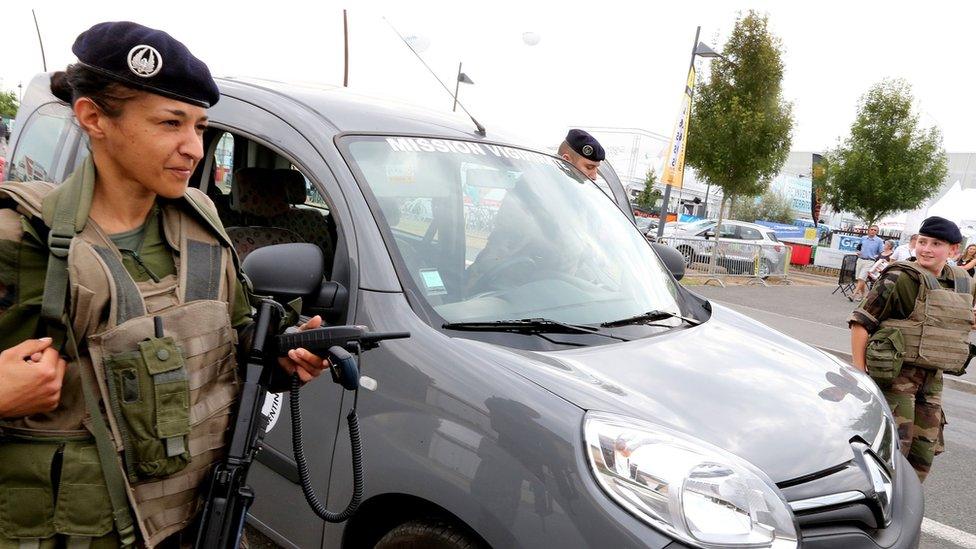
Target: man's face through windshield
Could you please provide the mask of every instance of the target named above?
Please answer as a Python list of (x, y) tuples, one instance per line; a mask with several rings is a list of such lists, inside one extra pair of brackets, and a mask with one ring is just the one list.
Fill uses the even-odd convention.
[(593, 161), (571, 151), (567, 153), (563, 153), (562, 157), (573, 165), (582, 172), (585, 176), (591, 180), (596, 180), (598, 175), (598, 170), (601, 163), (600, 161)]

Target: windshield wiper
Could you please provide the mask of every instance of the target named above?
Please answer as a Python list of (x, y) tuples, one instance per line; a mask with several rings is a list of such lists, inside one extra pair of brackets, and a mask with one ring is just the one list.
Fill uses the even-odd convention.
[(660, 310), (653, 310), (638, 315), (618, 320), (601, 323), (600, 326), (605, 327), (617, 327), (626, 325), (637, 324), (672, 318), (677, 318), (693, 326), (699, 325), (702, 321), (677, 314), (672, 312)]
[(444, 323), (441, 328), (448, 329), (474, 331), (499, 331), (528, 334), (547, 333), (561, 333), (590, 334), (617, 339), (621, 341), (629, 341), (628, 339), (615, 336), (605, 332), (600, 327), (566, 323), (544, 318), (529, 318), (527, 319), (519, 319), (492, 321)]

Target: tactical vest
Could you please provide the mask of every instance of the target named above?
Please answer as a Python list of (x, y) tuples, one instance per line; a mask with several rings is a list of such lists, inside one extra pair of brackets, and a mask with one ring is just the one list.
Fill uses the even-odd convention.
[(912, 271), (918, 274), (922, 281), (913, 311), (908, 318), (903, 320), (887, 319), (880, 323), (881, 328), (891, 327), (900, 331), (904, 341), (904, 363), (927, 369), (940, 369), (950, 373), (962, 371), (969, 356), (968, 339), (973, 320), (972, 280), (964, 270), (950, 266), (954, 281), (954, 289), (950, 290), (942, 287), (936, 277), (913, 262), (899, 261), (888, 267)]
[[(190, 524), (200, 507), (199, 486), (222, 453), (238, 388), (235, 355), (236, 334), (231, 325), (232, 298), (237, 276), (234, 256), (209, 201), (199, 190), (189, 188), (184, 200), (165, 203), (160, 211), (166, 241), (176, 252), (177, 272), (158, 281), (135, 282), (123, 266), (121, 254), (95, 222), (86, 219), (91, 189), (80, 190), (84, 227), (69, 240), (66, 258), (68, 280), (66, 327), (70, 360), (62, 389), (61, 405), (54, 412), (0, 422), (0, 537), (18, 539), (22, 546), (59, 534), (81, 543), (117, 531), (123, 544), (133, 542), (131, 510), (145, 546), (151, 547)], [(39, 182), (3, 184), (0, 193), (16, 201), (24, 218), (41, 217), (51, 227), (49, 197), (61, 191), (60, 201), (94, 182), (94, 168), (90, 161), (78, 173), (53, 192), (55, 186)], [(52, 479), (52, 463), (61, 462), (57, 486)], [(59, 237), (56, 222), (48, 239), (49, 246)], [(112, 495), (116, 486), (124, 486), (124, 496)], [(52, 262), (57, 252), (52, 245)]]

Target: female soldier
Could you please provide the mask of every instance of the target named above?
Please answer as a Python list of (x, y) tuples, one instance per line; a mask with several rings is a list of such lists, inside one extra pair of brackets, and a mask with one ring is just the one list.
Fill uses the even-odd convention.
[[(249, 323), (250, 306), (229, 244), (212, 204), (203, 193), (186, 186), (203, 154), (202, 135), (207, 126), (206, 108), (216, 103), (220, 94), (206, 66), (166, 33), (128, 22), (100, 23), (80, 35), (72, 48), (79, 61), (51, 78), (52, 93), (71, 104), (78, 124), (89, 137), (91, 155), (60, 187), (40, 182), (4, 184), (0, 195), (0, 303), (0, 413), (0, 547), (104, 546), (180, 544), (179, 533), (191, 524), (199, 508), (198, 487), (222, 452), (237, 391), (234, 342)], [(283, 370), (306, 381), (320, 374), (329, 363), (303, 349), (280, 361)], [(322, 320), (316, 316), (302, 328), (318, 327)]]

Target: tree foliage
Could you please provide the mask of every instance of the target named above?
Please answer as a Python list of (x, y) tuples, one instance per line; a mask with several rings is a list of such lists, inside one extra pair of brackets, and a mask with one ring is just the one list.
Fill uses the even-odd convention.
[(8, 118), (15, 118), (19, 105), (16, 94), (11, 91), (6, 92), (0, 92), (0, 116)]
[[(723, 199), (719, 206), (718, 224), (722, 221), (725, 202), (732, 202), (736, 197), (761, 195), (786, 160), (791, 145), (792, 105), (782, 97), (781, 83), (783, 75), (782, 44), (768, 29), (768, 18), (752, 10), (738, 17), (731, 34), (722, 51), (722, 57), (712, 60), (708, 79), (701, 79), (697, 84), (688, 131), (687, 164), (695, 168), (698, 175), (723, 190)], [(712, 254), (710, 271), (715, 272), (716, 254)]]
[(783, 99), (781, 89), (783, 70), (781, 41), (770, 33), (766, 16), (750, 11), (737, 19), (733, 31), (722, 52), (724, 58), (714, 59), (711, 63), (709, 78), (699, 81), (695, 94), (688, 136), (687, 163), (696, 169), (699, 176), (722, 188), (725, 198), (760, 195), (786, 160), (791, 146), (792, 105)]
[(760, 197), (739, 197), (733, 203), (730, 214), (731, 218), (743, 221), (751, 222), (762, 220), (791, 224), (793, 223), (795, 216), (790, 199), (781, 193), (769, 189)]
[(658, 201), (662, 198), (662, 194), (659, 190), (654, 188), (654, 185), (657, 181), (657, 176), (653, 166), (646, 175), (644, 189), (638, 195), (635, 200), (636, 205), (644, 209), (649, 210), (653, 209)]
[(875, 85), (860, 99), (856, 118), (851, 127), (850, 135), (827, 155), (827, 181), (825, 186), (826, 202), (835, 211), (850, 211), (871, 225), (892, 212), (915, 209), (941, 187), (947, 172), (947, 158), (942, 146), (941, 133), (937, 127), (920, 128), (918, 115), (913, 112), (913, 97), (910, 85), (901, 79), (883, 81)]

